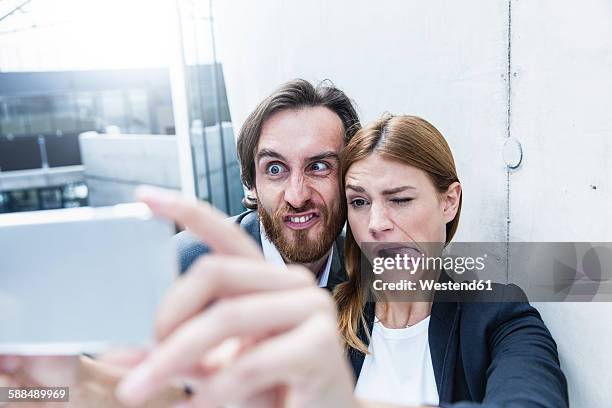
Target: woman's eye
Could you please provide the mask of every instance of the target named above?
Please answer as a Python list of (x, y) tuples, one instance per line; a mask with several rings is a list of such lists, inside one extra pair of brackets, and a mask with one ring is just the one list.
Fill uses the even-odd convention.
[(322, 171), (329, 170), (330, 168), (330, 167), (327, 163), (323, 162), (314, 162), (310, 167), (311, 170), (314, 171)]
[(389, 200), (397, 204), (405, 204), (413, 200), (413, 198), (397, 198)]
[(367, 205), (367, 201), (364, 199), (359, 198), (350, 201), (350, 205), (354, 207), (355, 208), (363, 207), (363, 206)]
[(270, 164), (266, 169), (266, 172), (270, 175), (277, 175), (283, 172), (285, 167), (279, 164), (275, 163), (274, 164)]

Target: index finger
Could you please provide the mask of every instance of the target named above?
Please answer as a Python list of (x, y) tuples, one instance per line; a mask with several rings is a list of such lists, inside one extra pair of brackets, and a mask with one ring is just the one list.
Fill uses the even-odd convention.
[(213, 251), (222, 254), (262, 259), (261, 251), (253, 240), (235, 224), (226, 221), (227, 215), (216, 209), (206, 202), (186, 198), (176, 191), (147, 186), (142, 186), (136, 189), (136, 197), (150, 207), (154, 214), (171, 220), (187, 228), (210, 247)]

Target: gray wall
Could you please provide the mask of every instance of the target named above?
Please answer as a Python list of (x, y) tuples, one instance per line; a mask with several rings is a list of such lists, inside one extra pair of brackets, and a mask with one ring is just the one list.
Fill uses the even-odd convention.
[[(384, 112), (419, 114), (434, 123), (447, 138), (454, 152), (464, 189), (464, 206), (457, 241), (612, 241), (612, 159), (612, 117), (610, 107), (612, 60), (612, 3), (607, 0), (591, 0), (575, 3), (546, 0), (470, 0), (461, 2), (388, 0), (384, 1), (346, 0), (288, 3), (278, 0), (231, 0), (214, 2), (219, 61), (223, 63), (230, 110), (235, 128), (239, 128), (252, 108), (281, 82), (298, 76), (315, 81), (329, 78), (354, 98), (366, 123)], [(606, 346), (612, 338), (612, 305), (608, 303), (552, 304), (537, 305), (559, 345), (563, 367), (568, 375), (572, 407), (608, 406), (612, 398), (611, 377), (612, 353)], [(522, 164), (515, 170), (508, 169), (503, 158), (503, 145), (512, 137), (523, 146)]]

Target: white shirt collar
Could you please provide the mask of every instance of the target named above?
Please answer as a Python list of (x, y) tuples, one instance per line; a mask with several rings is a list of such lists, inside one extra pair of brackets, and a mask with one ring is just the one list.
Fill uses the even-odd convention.
[[(273, 243), (268, 238), (261, 223), (260, 224), (260, 235), (264, 257), (266, 261), (278, 266), (286, 266), (286, 265), (280, 253)], [(320, 287), (326, 287), (328, 283), (331, 268), (334, 246), (332, 245), (325, 267), (319, 278), (318, 285)]]

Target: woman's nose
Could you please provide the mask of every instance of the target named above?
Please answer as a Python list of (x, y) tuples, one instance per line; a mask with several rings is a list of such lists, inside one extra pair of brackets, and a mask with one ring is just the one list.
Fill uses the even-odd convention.
[(389, 217), (388, 218), (387, 209), (382, 206), (373, 204), (371, 208), (369, 224), (368, 228), (370, 233), (374, 238), (385, 232), (393, 230), (393, 223)]

